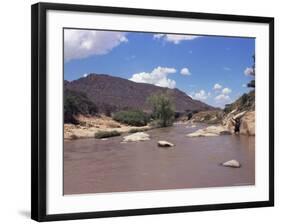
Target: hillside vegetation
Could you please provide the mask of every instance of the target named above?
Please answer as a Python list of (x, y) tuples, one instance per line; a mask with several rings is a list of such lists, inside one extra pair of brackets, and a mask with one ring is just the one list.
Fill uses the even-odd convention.
[(119, 122), (125, 124), (133, 126), (146, 126), (149, 120), (149, 115), (139, 110), (129, 110), (127, 111), (120, 111), (114, 114), (113, 117), (114, 120)]
[(224, 111), (225, 113), (229, 113), (234, 110), (237, 110), (237, 112), (246, 111), (254, 111), (255, 109), (255, 90), (252, 90), (248, 93), (246, 93), (244, 94), (234, 102), (231, 104), (227, 104), (225, 107)]
[(80, 114), (83, 115), (95, 115), (98, 111), (98, 109), (96, 105), (90, 100), (89, 99), (86, 94), (81, 92), (67, 89), (65, 89), (64, 92), (64, 122), (67, 123), (72, 123), (74, 124), (79, 123), (75, 117), (76, 116)]
[(178, 89), (171, 89), (157, 86), (145, 83), (138, 83), (125, 79), (108, 75), (89, 74), (88, 76), (71, 81), (65, 81), (65, 89), (68, 89), (85, 93), (90, 100), (95, 103), (99, 109), (99, 112), (106, 114), (109, 116), (119, 111), (126, 110), (139, 110), (147, 112), (152, 111), (151, 105), (147, 103), (147, 98), (156, 93), (169, 94), (173, 98), (175, 111), (183, 113), (186, 111), (191, 111), (198, 110), (196, 111), (211, 110), (214, 108), (202, 102), (193, 99), (183, 92)]

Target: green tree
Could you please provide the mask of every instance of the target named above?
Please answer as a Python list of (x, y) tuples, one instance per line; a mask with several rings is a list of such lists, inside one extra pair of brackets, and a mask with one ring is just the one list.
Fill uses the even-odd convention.
[(98, 109), (96, 105), (89, 99), (85, 93), (67, 89), (65, 89), (64, 92), (64, 122), (67, 123), (71, 123), (76, 124), (80, 123), (76, 120), (75, 116), (80, 114), (85, 115), (94, 115), (97, 113)]
[[(252, 58), (253, 58), (253, 62), (251, 76), (255, 77), (255, 55), (253, 55)], [(255, 79), (251, 80), (247, 85), (247, 87), (251, 88), (255, 88)]]
[(175, 113), (171, 98), (170, 98), (168, 94), (162, 93), (157, 93), (159, 94), (154, 94), (149, 97), (148, 100), (149, 103), (152, 107), (153, 112), (152, 117), (157, 120), (160, 127), (164, 127), (171, 126), (173, 122)]

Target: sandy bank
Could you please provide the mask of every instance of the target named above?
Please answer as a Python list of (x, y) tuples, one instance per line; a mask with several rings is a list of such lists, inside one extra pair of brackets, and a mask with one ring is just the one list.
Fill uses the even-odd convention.
[(138, 127), (126, 125), (120, 123), (115, 121), (110, 117), (104, 116), (92, 116), (90, 117), (81, 116), (77, 117), (80, 123), (79, 125), (69, 124), (64, 124), (64, 139), (67, 140), (71, 140), (81, 138), (93, 138), (98, 131), (117, 131), (121, 133), (127, 133), (133, 129), (134, 131), (146, 129), (151, 129), (151, 127), (147, 125), (147, 126)]

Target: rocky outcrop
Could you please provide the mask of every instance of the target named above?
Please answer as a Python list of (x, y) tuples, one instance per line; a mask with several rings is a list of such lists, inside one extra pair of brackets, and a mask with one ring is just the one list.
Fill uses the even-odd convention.
[(237, 113), (237, 111), (235, 110), (233, 110), (224, 118), (222, 124), (232, 133), (234, 133), (235, 125), (235, 120), (239, 119), (240, 121), (240, 132), (238, 133), (245, 135), (251, 135), (251, 136), (255, 135), (255, 111), (244, 111)]
[(197, 130), (196, 132), (186, 135), (190, 137), (213, 136), (218, 136), (222, 134), (234, 134), (251, 135), (255, 135), (255, 92), (256, 91), (252, 90), (248, 93), (244, 94), (231, 104), (227, 104), (223, 110), (219, 110), (203, 111), (197, 113), (192, 116), (191, 122), (210, 124), (218, 124), (218, 126), (213, 126), (203, 129)]
[(222, 125), (226, 127), (231, 133), (234, 133), (235, 125), (235, 121), (236, 119), (240, 119), (244, 116), (247, 111), (238, 112), (237, 114), (237, 110), (236, 109), (232, 111), (225, 116), (222, 122)]
[(241, 167), (241, 164), (236, 160), (230, 160), (221, 164), (226, 167), (239, 168)]
[(149, 134), (142, 132), (139, 132), (123, 137), (123, 142), (134, 142), (143, 141), (150, 140), (150, 138)]
[(189, 137), (213, 137), (223, 135), (227, 135), (232, 133), (225, 127), (221, 125), (217, 125), (219, 126), (211, 126), (201, 129), (198, 130), (192, 133), (186, 135)]
[(244, 116), (241, 118), (240, 133), (241, 134), (253, 136), (255, 135), (255, 111), (251, 111), (253, 112), (246, 112)]
[(174, 145), (174, 144), (167, 141), (160, 140), (162, 141), (158, 141), (158, 146), (161, 147), (173, 147)]
[(203, 123), (212, 124), (216, 124), (220, 123), (223, 117), (223, 111), (221, 110), (209, 110), (207, 111), (202, 111), (197, 113), (193, 115), (191, 120), (192, 122)]

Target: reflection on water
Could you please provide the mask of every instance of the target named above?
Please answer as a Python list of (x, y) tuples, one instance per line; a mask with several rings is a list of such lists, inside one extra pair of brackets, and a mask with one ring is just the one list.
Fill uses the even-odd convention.
[[(173, 127), (153, 130), (148, 131), (151, 137), (151, 141), (125, 143), (121, 143), (122, 137), (114, 137), (106, 140), (92, 139), (83, 139), (71, 141), (65, 141), (64, 146), (64, 194), (98, 193), (105, 192), (115, 192), (169, 189), (191, 188), (245, 185), (251, 185), (255, 184), (255, 137), (227, 135), (216, 137), (205, 137), (191, 138), (184, 136), (198, 128), (186, 128), (185, 125), (174, 125)], [(241, 168), (222, 167), (219, 163), (236, 158), (242, 164)], [(157, 140), (167, 140), (177, 145), (171, 149), (159, 148), (157, 145)]]

